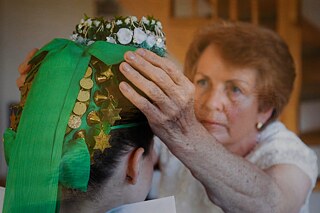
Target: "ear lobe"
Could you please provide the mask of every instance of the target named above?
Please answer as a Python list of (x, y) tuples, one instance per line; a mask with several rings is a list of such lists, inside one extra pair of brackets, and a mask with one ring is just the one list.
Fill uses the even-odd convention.
[(126, 178), (129, 184), (135, 185), (137, 182), (139, 174), (140, 167), (141, 161), (142, 163), (143, 157), (144, 149), (140, 147), (132, 151), (132, 152), (129, 158), (127, 168), (127, 178)]
[(259, 112), (258, 119), (257, 123), (262, 123), (263, 126), (270, 118), (272, 114), (274, 109), (272, 108), (271, 108), (265, 111)]

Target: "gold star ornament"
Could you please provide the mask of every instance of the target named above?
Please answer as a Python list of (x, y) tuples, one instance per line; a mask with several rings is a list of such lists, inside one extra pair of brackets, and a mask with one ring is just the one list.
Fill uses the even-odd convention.
[(106, 134), (101, 130), (99, 134), (100, 135), (94, 136), (95, 143), (96, 141), (94, 148), (92, 149), (101, 150), (101, 152), (105, 152), (103, 151), (107, 148), (110, 148), (111, 146), (109, 142), (110, 137), (111, 136)]

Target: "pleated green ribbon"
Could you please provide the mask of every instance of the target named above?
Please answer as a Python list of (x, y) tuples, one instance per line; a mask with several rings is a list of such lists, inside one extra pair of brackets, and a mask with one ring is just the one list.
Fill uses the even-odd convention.
[(124, 60), (123, 56), (126, 51), (135, 51), (134, 47), (125, 46), (113, 44), (102, 41), (98, 41), (89, 46), (83, 46), (66, 39), (55, 39), (38, 51), (33, 60), (46, 52), (46, 57), (42, 61), (27, 98), (20, 121), (17, 132), (8, 129), (4, 135), (5, 154), (8, 165), (8, 171), (3, 212), (7, 213), (26, 212), (55, 212), (59, 211), (57, 203), (58, 199), (58, 187), (59, 183), (69, 187), (76, 188), (85, 191), (88, 183), (90, 171), (90, 157), (84, 139), (79, 139), (68, 143), (64, 141), (67, 124), (78, 95), (80, 88), (79, 83), (85, 73), (92, 55), (108, 65), (117, 64)]

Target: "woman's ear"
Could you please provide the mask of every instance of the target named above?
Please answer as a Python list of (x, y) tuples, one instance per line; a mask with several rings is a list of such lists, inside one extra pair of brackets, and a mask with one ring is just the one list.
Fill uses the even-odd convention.
[(258, 124), (263, 125), (259, 128), (257, 129), (260, 129), (271, 117), (274, 109), (272, 108), (269, 109), (264, 111), (259, 112), (258, 115), (257, 120), (258, 118), (257, 123)]
[(139, 174), (140, 164), (141, 164), (143, 160), (143, 156), (144, 150), (141, 146), (140, 148), (134, 149), (131, 154), (128, 161), (126, 177), (127, 180), (129, 184), (135, 185), (137, 182)]

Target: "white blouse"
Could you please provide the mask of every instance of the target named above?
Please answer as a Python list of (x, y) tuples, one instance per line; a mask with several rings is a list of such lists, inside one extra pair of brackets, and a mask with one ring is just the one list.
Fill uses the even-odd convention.
[[(312, 183), (312, 188), (310, 188), (308, 196), (303, 207), (301, 208), (300, 213), (309, 213), (308, 206), (309, 199), (312, 189), (315, 185), (318, 173), (317, 168), (317, 158), (314, 152), (309, 148), (293, 133), (286, 129), (286, 128), (281, 122), (277, 121), (268, 125), (260, 134), (258, 143), (254, 150), (246, 156), (247, 160), (255, 164), (261, 169), (265, 169), (277, 164), (292, 164), (297, 166), (308, 175)], [(174, 195), (176, 200), (177, 213), (193, 213), (197, 212), (206, 213), (212, 213), (223, 212), (220, 208), (213, 204), (209, 199), (204, 188), (200, 182), (192, 176), (191, 172), (176, 158), (158, 138), (155, 138), (156, 149), (160, 156), (159, 163), (161, 173), (159, 181), (156, 186), (159, 197)]]

